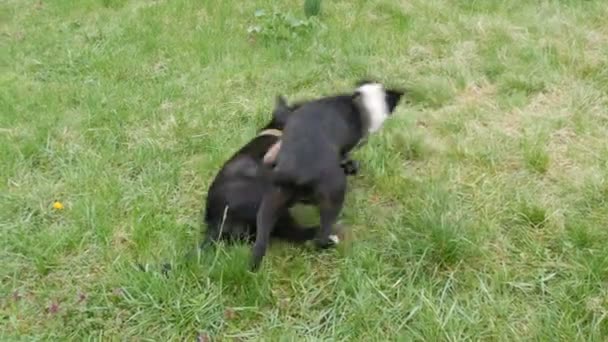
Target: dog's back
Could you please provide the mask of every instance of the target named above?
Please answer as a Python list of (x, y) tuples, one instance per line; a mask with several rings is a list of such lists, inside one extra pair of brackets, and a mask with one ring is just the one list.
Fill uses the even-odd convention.
[(290, 119), (285, 127), (282, 139), (282, 146), (277, 156), (276, 163), (273, 173), (275, 183), (291, 184), (297, 186), (305, 186), (323, 176), (325, 168), (340, 165), (342, 153), (350, 149), (360, 140), (364, 133), (359, 110), (354, 104), (350, 95), (340, 95), (309, 102), (303, 105), (291, 114)]

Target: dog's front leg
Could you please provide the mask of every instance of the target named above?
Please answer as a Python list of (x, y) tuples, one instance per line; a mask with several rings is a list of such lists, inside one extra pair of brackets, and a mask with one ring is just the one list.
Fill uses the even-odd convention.
[(362, 146), (367, 144), (368, 139), (365, 137), (357, 143), (354, 147), (346, 149), (341, 152), (342, 159), (340, 165), (344, 171), (345, 174), (350, 176), (353, 175), (357, 175), (360, 167), (359, 162), (350, 158), (349, 154), (354, 150), (358, 149)]
[(252, 251), (251, 269), (254, 271), (258, 269), (266, 252), (272, 230), (278, 219), (280, 211), (284, 208), (287, 203), (289, 198), (282, 188), (275, 187), (268, 191), (264, 196), (257, 214), (256, 223), (256, 239)]

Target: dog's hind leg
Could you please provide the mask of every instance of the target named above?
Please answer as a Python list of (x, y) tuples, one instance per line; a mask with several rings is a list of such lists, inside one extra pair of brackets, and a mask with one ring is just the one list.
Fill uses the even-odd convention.
[(289, 213), (285, 213), (280, 217), (275, 225), (272, 235), (280, 239), (295, 243), (303, 243), (313, 239), (319, 230), (318, 226), (309, 227), (305, 227), (300, 225), (296, 221)]
[(251, 266), (252, 270), (256, 270), (259, 266), (266, 252), (272, 230), (277, 222), (281, 212), (286, 209), (286, 205), (290, 199), (290, 195), (285, 190), (278, 187), (274, 187), (265, 194), (257, 214), (256, 225), (256, 238), (255, 243), (252, 249), (252, 259)]
[(346, 177), (339, 167), (331, 177), (327, 177), (327, 182), (319, 184), (317, 196), (319, 205), (320, 215), (320, 229), (316, 238), (315, 243), (318, 248), (327, 248), (335, 245), (336, 241), (330, 237), (342, 208), (346, 190)]

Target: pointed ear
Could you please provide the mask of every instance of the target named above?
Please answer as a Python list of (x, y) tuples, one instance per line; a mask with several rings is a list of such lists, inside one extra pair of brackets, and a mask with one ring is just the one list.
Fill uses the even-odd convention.
[(276, 98), (275, 106), (275, 110), (286, 110), (288, 109), (288, 105), (286, 100), (284, 96), (282, 95), (278, 95)]
[(290, 109), (284, 96), (280, 95), (277, 95), (275, 103), (275, 107), (273, 111), (273, 115), (276, 119), (280, 119), (290, 111)]
[(401, 98), (404, 94), (404, 91), (400, 90), (390, 89), (391, 90), (386, 90), (386, 100), (388, 107), (390, 113), (392, 113), (396, 107), (398, 105)]
[(291, 111), (291, 109), (288, 105), (286, 100), (284, 96), (278, 95), (275, 102), (275, 107), (273, 110), (273, 122), (281, 126), (285, 124), (288, 115)]

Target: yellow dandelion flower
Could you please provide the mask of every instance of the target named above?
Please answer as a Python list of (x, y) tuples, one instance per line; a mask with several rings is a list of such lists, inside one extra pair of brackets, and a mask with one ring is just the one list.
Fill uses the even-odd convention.
[(64, 207), (63, 203), (59, 202), (60, 201), (55, 201), (53, 204), (53, 208), (57, 210), (61, 210), (65, 208)]

